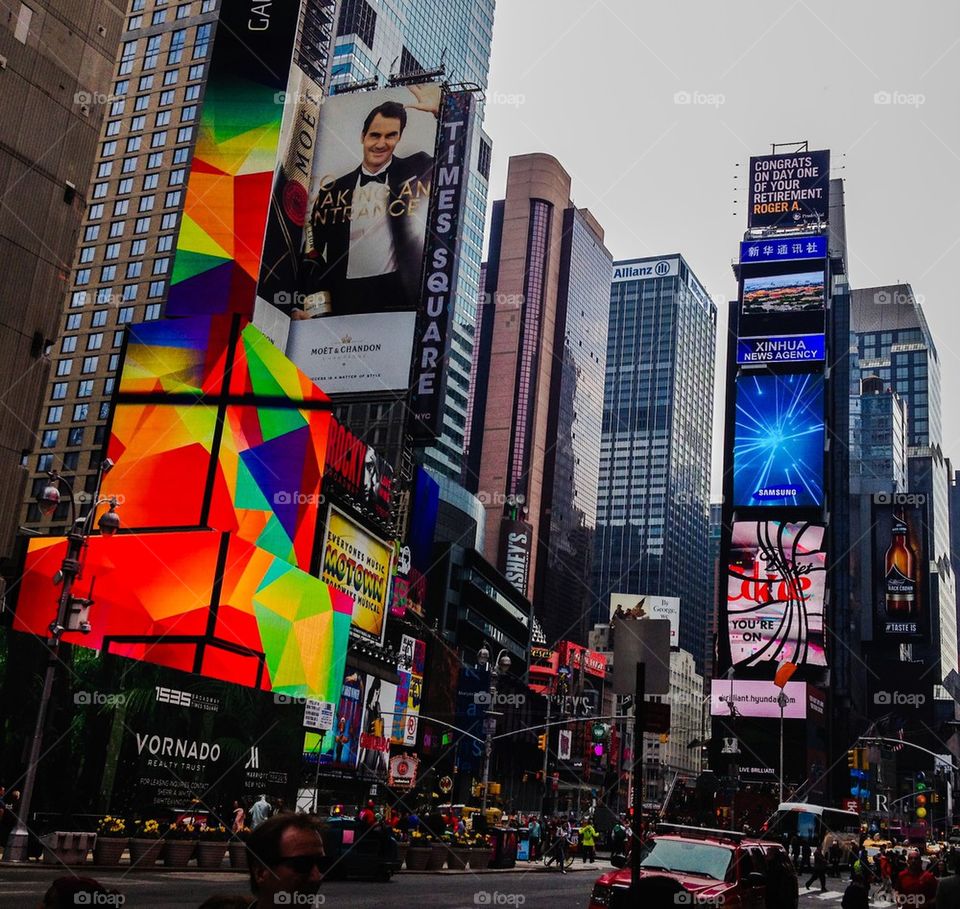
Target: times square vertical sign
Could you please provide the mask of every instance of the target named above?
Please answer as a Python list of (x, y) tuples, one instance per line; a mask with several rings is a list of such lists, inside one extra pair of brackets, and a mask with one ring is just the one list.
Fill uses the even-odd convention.
[(428, 223), (422, 302), (418, 316), (417, 337), (412, 370), (410, 414), (414, 439), (421, 444), (429, 444), (440, 435), (452, 321), (451, 317), (456, 298), (459, 262), (458, 247), (465, 213), (475, 100), (472, 91), (444, 92), (434, 175), (435, 183)]

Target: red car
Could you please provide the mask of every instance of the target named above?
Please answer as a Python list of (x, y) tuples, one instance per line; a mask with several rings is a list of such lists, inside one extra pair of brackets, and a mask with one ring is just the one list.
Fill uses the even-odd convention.
[(588, 909), (661, 909), (675, 909), (681, 906), (713, 906), (725, 909), (796, 909), (798, 902), (798, 886), (796, 874), (785, 850), (779, 844), (754, 840), (733, 832), (675, 825), (661, 825), (655, 835), (644, 844), (638, 901), (630, 901), (631, 870), (629, 866), (604, 874), (596, 881)]

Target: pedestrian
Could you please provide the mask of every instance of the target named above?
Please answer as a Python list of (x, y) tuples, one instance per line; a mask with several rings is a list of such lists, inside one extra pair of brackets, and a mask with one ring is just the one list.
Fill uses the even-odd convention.
[(367, 827), (371, 827), (375, 825), (377, 821), (375, 809), (375, 804), (373, 800), (368, 800), (367, 805), (359, 812), (358, 820)]
[(844, 892), (841, 903), (842, 909), (869, 909), (870, 904), (869, 887), (865, 879), (860, 874), (854, 874), (850, 882)]
[(272, 815), (272, 809), (268, 800), (266, 794), (261, 794), (257, 802), (255, 802), (250, 811), (250, 828), (254, 831)]
[(842, 850), (838, 840), (835, 837), (830, 844), (828, 852), (831, 868), (830, 874), (834, 877), (840, 877), (840, 862), (842, 855)]
[(234, 834), (240, 834), (246, 825), (246, 812), (243, 806), (239, 800), (234, 800), (232, 808), (232, 817), (231, 832)]
[(791, 839), (790, 844), (790, 851), (792, 860), (795, 868), (800, 869), (800, 841), (798, 836), (794, 834)]
[(597, 833), (591, 822), (588, 818), (584, 818), (584, 822), (579, 831), (580, 839), (580, 843), (583, 850), (582, 861), (585, 865), (589, 859), (590, 864), (595, 862), (595, 841)]
[(326, 863), (319, 821), (314, 815), (285, 813), (269, 819), (258, 825), (246, 842), (251, 891), (256, 898), (254, 905), (263, 909), (278, 905), (315, 904)]
[(625, 856), (626, 852), (627, 831), (622, 818), (619, 818), (611, 830), (611, 862), (617, 856)]
[(821, 892), (826, 892), (826, 877), (827, 863), (826, 858), (819, 844), (815, 850), (813, 856), (813, 871), (804, 888), (809, 890), (814, 880), (819, 879)]
[(919, 850), (912, 848), (907, 852), (907, 866), (898, 876), (896, 886), (897, 893), (907, 897), (913, 896), (923, 898), (905, 901), (925, 905), (933, 905), (937, 891), (937, 878), (928, 870), (924, 870)]
[(811, 850), (809, 842), (803, 842), (801, 846), (801, 857), (800, 870), (803, 871), (810, 870), (811, 866)]
[(540, 842), (542, 835), (542, 829), (538, 817), (534, 815), (531, 819), (528, 828), (529, 844), (529, 861), (536, 861), (539, 857)]

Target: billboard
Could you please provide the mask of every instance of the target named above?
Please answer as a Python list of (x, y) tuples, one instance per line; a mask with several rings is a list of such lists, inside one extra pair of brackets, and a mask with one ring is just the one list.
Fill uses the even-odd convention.
[(610, 601), (610, 616), (627, 614), (636, 618), (667, 619), (670, 623), (670, 647), (679, 647), (679, 638), (680, 599), (676, 597), (668, 597), (640, 594), (612, 593)]
[(829, 202), (830, 155), (829, 149), (793, 154), (750, 157), (748, 208), (748, 229), (779, 227), (786, 228), (812, 225), (822, 229), (828, 222)]
[(364, 713), (359, 742), (359, 752), (358, 769), (360, 776), (367, 779), (383, 780), (387, 777), (390, 745), (394, 730), (397, 684), (382, 679), (377, 676), (368, 674), (366, 680), (366, 689)]
[(320, 770), (347, 773), (355, 771), (359, 759), (361, 734), (363, 730), (363, 714), (365, 706), (366, 674), (350, 668), (344, 677), (333, 729), (325, 732), (306, 732), (304, 740), (304, 757), (311, 762), (318, 762)]
[[(736, 680), (732, 682), (724, 679), (712, 679), (711, 684), (711, 716), (727, 717), (731, 716), (730, 706), (731, 692), (734, 706), (738, 715), (742, 717), (765, 718), (780, 718), (780, 709), (778, 699), (781, 690), (771, 681), (754, 681)], [(807, 719), (807, 686), (806, 682), (790, 681), (782, 689), (788, 700), (783, 715), (785, 719)]]
[(504, 518), (501, 522), (498, 564), (507, 580), (521, 595), (526, 596), (529, 579), (529, 570), (533, 547), (533, 529), (531, 525), (523, 521)]
[(757, 262), (776, 262), (826, 258), (828, 249), (826, 236), (818, 235), (817, 236), (777, 237), (740, 242), (740, 263)]
[(738, 521), (733, 524), (727, 573), (726, 624), (732, 664), (750, 667), (771, 663), (793, 662), (798, 665), (825, 666), (824, 635), (824, 602), (826, 571), (825, 528), (819, 524), (770, 521)]
[(733, 459), (733, 507), (774, 506), (818, 506), (823, 503), (824, 489), (825, 404), (823, 376), (811, 373), (793, 374), (750, 374), (737, 377)]
[(742, 365), (757, 365), (783, 363), (814, 362), (825, 361), (825, 334), (806, 334), (753, 338), (737, 338), (737, 364)]
[(390, 545), (365, 530), (337, 509), (330, 507), (322, 547), (322, 562), (320, 578), (334, 590), (340, 591), (353, 599), (353, 629), (362, 636), (379, 643), (383, 640), (391, 577), (393, 549)]
[[(927, 638), (930, 628), (927, 557), (925, 551), (926, 520), (924, 504), (890, 504), (874, 503), (873, 508), (873, 541), (874, 641), (901, 641)], [(923, 496), (909, 497), (922, 500)]]
[(269, 3), (269, 15), (251, 11), (251, 4), (221, 4), (209, 65), (165, 314), (170, 317), (232, 312), (252, 316), (284, 108), (276, 98), (287, 86), (298, 25), (299, 3)]
[(770, 337), (799, 334), (823, 334), (825, 326), (825, 273), (822, 267), (805, 271), (784, 273), (781, 266), (778, 272), (746, 275), (742, 281), (737, 335), (742, 338)]
[(394, 474), (392, 466), (372, 448), (336, 419), (331, 418), (328, 444), (323, 479), (325, 493), (333, 493), (350, 501), (363, 512), (382, 524), (390, 523), (393, 504)]
[(613, 272), (612, 283), (670, 277), (679, 275), (679, 261), (677, 257), (665, 259), (615, 263)]

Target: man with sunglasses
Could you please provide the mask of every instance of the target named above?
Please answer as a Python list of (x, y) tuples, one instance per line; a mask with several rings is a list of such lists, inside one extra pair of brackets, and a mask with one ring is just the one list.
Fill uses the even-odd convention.
[[(252, 907), (271, 907), (283, 902), (288, 902), (293, 894), (316, 895), (323, 877), (324, 851), (319, 818), (306, 814), (283, 814), (268, 819), (253, 832), (247, 841), (247, 857), (252, 892), (256, 896)], [(278, 900), (279, 893), (285, 895)]]

